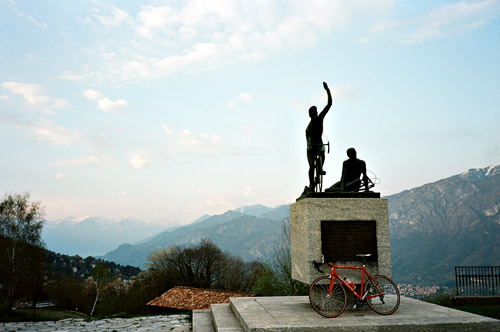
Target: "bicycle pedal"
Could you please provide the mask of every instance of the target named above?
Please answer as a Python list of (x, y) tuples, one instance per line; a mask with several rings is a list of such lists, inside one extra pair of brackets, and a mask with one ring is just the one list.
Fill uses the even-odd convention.
[(362, 301), (356, 301), (356, 302), (350, 310), (353, 311), (357, 309), (361, 309), (365, 306), (366, 302)]

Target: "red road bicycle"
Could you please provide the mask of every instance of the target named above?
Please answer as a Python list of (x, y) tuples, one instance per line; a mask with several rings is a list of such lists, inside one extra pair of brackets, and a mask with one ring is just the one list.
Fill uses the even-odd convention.
[[(352, 308), (353, 311), (360, 303), (366, 303), (375, 312), (382, 315), (389, 315), (393, 313), (398, 309), (400, 302), (400, 292), (396, 285), (389, 277), (382, 275), (377, 275), (371, 276), (365, 268), (366, 257), (372, 256), (370, 254), (358, 254), (357, 256), (363, 258), (363, 267), (349, 266), (342, 266), (332, 263), (328, 263), (331, 268), (330, 275), (319, 277), (312, 282), (309, 291), (309, 299), (314, 310), (324, 317), (331, 318), (341, 315), (347, 307), (347, 298), (346, 289), (353, 293), (357, 301)], [(336, 271), (336, 269), (344, 269), (361, 270), (361, 284), (359, 294), (355, 289), (355, 285), (347, 279), (342, 278)], [(321, 272), (320, 266), (324, 264), (324, 257), (320, 263), (313, 261), (316, 268)]]

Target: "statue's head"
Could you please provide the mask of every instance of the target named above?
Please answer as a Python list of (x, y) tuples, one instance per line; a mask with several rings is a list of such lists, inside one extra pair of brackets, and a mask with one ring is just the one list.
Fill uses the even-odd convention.
[(317, 116), (317, 107), (315, 106), (311, 106), (309, 110), (309, 116), (312, 118)]
[(356, 150), (353, 148), (349, 148), (347, 151), (347, 156), (351, 159), (355, 159), (357, 155)]

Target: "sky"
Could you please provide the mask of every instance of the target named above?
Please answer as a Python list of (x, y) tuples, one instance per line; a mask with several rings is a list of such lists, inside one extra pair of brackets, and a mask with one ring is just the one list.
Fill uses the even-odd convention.
[(205, 214), (217, 214), (245, 205), (260, 204), (272, 206), (294, 202), (308, 183), (305, 130), (309, 121), (308, 109), (312, 104), (322, 109), (328, 100), (321, 82), (330, 84), (334, 104), (324, 120), (324, 138), (332, 145), (325, 162), (325, 187), (339, 180), (346, 149), (353, 146), (380, 182), (375, 189), (387, 196), (466, 171), (500, 163), (500, 0), (459, 1), (331, 0), (294, 1), (272, 0), (154, 1), (0, 0), (0, 194), (28, 192), (45, 207), (46, 220), (90, 216), (118, 219), (125, 216), (166, 225), (175, 223), (186, 224)]

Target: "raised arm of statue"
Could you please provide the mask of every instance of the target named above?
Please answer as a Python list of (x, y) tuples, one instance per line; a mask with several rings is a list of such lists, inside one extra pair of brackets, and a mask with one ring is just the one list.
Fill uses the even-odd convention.
[(328, 96), (328, 100), (327, 104), (323, 110), (319, 115), (322, 118), (324, 118), (328, 112), (332, 105), (332, 98), (330, 90), (326, 82), (323, 82), (323, 86)]

